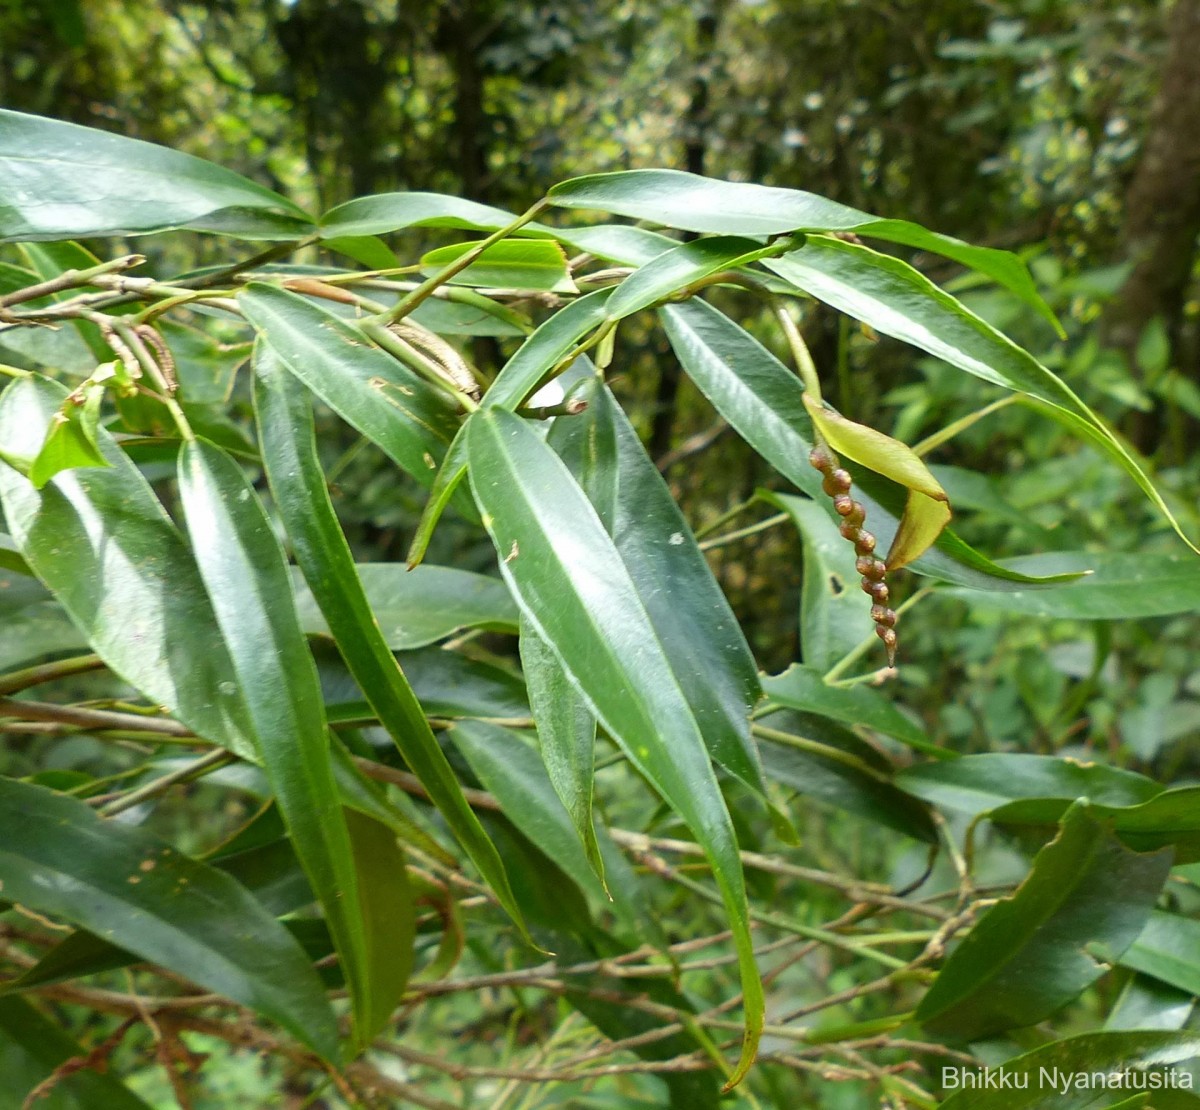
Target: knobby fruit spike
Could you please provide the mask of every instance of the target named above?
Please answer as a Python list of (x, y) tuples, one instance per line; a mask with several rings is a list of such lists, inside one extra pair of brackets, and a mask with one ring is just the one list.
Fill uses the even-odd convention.
[(841, 535), (853, 544), (857, 555), (856, 568), (862, 578), (861, 587), (872, 599), (871, 617), (875, 624), (877, 634), (887, 649), (889, 666), (894, 666), (898, 639), (895, 629), (897, 614), (888, 606), (889, 588), (885, 580), (887, 570), (886, 563), (875, 555), (876, 540), (874, 535), (862, 527), (865, 519), (864, 507), (850, 496), (852, 476), (839, 466), (837, 458), (827, 446), (818, 443), (810, 452), (809, 461), (823, 476), (822, 488), (833, 500), (834, 509), (842, 519), (839, 528)]

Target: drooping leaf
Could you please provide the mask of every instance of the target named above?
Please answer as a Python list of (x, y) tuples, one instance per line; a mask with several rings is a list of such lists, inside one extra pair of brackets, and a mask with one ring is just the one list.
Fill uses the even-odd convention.
[[(0, 496), (7, 521), (24, 557), (53, 593), (94, 650), (112, 670), (200, 734), (250, 758), (256, 758), (250, 727), (231, 663), (195, 564), (181, 537), (139, 471), (102, 430), (97, 437), (111, 468), (64, 471), (39, 492), (18, 473), (0, 464)], [(63, 405), (67, 390), (43, 378), (13, 381), (0, 400), (0, 441), (19, 454), (36, 450), (54, 413)]]
[(374, 999), (376, 974), (366, 942), (351, 844), (334, 777), (323, 706), (315, 668), (296, 614), (285, 559), (262, 507), (238, 465), (218, 448), (198, 439), (185, 444), (180, 454), (178, 478), (183, 510), (196, 559), (241, 688), (263, 764), (295, 848), (324, 911), (351, 992), (358, 1040), (368, 1035), (378, 1007)]
[(238, 298), (244, 313), (285, 368), (344, 419), (383, 450), (399, 466), (427, 486), (433, 482), (438, 463), (457, 430), (451, 406), (439, 392), (394, 359), (372, 346), (347, 321), (291, 292), (261, 283), (253, 283)]
[(745, 1001), (746, 1031), (742, 1057), (731, 1083), (740, 1080), (754, 1058), (763, 1020), (763, 992), (754, 960), (744, 884), (732, 826), (696, 722), (614, 544), (562, 462), (522, 420), (495, 408), (474, 414), (468, 435), (472, 486), (500, 558), (501, 568), (524, 614), (546, 640), (609, 733), (691, 829), (707, 855), (726, 906), (739, 957)]
[[(509, 288), (572, 293), (577, 291), (571, 279), (562, 247), (553, 241), (542, 239), (504, 239), (485, 249), (480, 257), (449, 280), (450, 284), (483, 287)], [(437, 248), (425, 254), (420, 261), (422, 271), (432, 275), (476, 248), (477, 243), (460, 243)]]
[(37, 911), (62, 918), (253, 1009), (279, 1024), (331, 1061), (337, 1058), (337, 1033), (332, 1012), (308, 960), (279, 924), (234, 880), (210, 866), (188, 858), (144, 830), (102, 819), (86, 803), (34, 786), (0, 778), (0, 872), (5, 896)]
[(1033, 357), (904, 262), (857, 245), (823, 237), (810, 237), (803, 248), (783, 257), (764, 260), (764, 264), (803, 291), (864, 322), (883, 334), (908, 342), (981, 379), (1031, 396), (1057, 409), (1077, 431), (1124, 468), (1186, 543), (1199, 553), (1132, 452), (1066, 384)]
[(330, 502), (316, 452), (311, 407), (302, 390), (285, 376), (268, 346), (263, 346), (257, 351), (255, 401), (263, 455), (269, 481), (302, 570), (342, 654), (362, 692), (457, 837), (508, 912), (520, 921), (502, 861), (468, 804), (405, 674), (391, 653), (385, 634), (375, 622), (371, 603), (356, 572), (353, 557)]
[(354, 861), (367, 965), (371, 973), (370, 1010), (364, 1010), (358, 1035), (364, 1043), (382, 1030), (400, 1001), (412, 970), (415, 933), (415, 907), (407, 876), (405, 856), (394, 832), (374, 819), (347, 809), (345, 813)]
[(870, 632), (871, 598), (859, 588), (860, 577), (856, 569), (854, 548), (841, 535), (825, 509), (813, 500), (758, 489), (756, 497), (790, 514), (800, 533), (803, 547), (803, 572), (800, 613), (801, 651), (806, 664), (822, 671), (830, 668), (860, 643)]
[[(48, 1018), (25, 999), (11, 997), (0, 999), (0, 1073), (4, 1078), (6, 1104), (17, 1110), (34, 1088), (68, 1060), (87, 1056), (87, 1051), (67, 1034), (59, 1023)], [(108, 1110), (150, 1110), (149, 1106), (110, 1073), (86, 1069), (65, 1076), (54, 1086), (50, 1101), (40, 1104), (50, 1110), (90, 1110), (94, 1107), (104, 1107)]]
[(757, 794), (767, 796), (760, 764), (749, 730), (749, 711), (761, 694), (757, 667), (737, 621), (666, 484), (607, 387), (594, 377), (573, 395), (589, 403), (583, 415), (557, 419), (547, 440), (566, 461), (614, 542), (714, 760)]
[(987, 911), (948, 959), (914, 1015), (927, 1029), (961, 1042), (980, 1039), (1041, 1021), (1073, 999), (1107, 970), (1091, 952), (1108, 959), (1118, 958), (1143, 930), (1171, 866), (1170, 849), (1145, 854), (1129, 851), (1082, 801), (1065, 814), (1058, 838), (1039, 852), (1028, 875), (1016, 892)]
[(922, 728), (899, 710), (879, 692), (862, 685), (843, 687), (827, 685), (818, 671), (808, 666), (794, 665), (781, 674), (763, 679), (763, 690), (770, 703), (830, 718), (848, 725), (863, 726), (893, 737), (913, 748), (941, 759), (950, 759), (952, 753), (934, 745)]
[[(596, 836), (592, 809), (596, 720), (579, 693), (568, 679), (559, 661), (529, 621), (522, 621), (520, 647), (522, 668), (537, 729), (538, 743), (544, 767), (554, 791), (570, 819), (592, 870), (604, 882), (604, 866)], [(519, 816), (506, 809), (515, 818)]]
[(879, 218), (811, 193), (752, 184), (720, 181), (678, 171), (653, 169), (591, 175), (562, 182), (551, 189), (548, 197), (556, 206), (579, 209), (593, 209), (689, 231), (744, 235), (771, 236), (794, 231), (844, 231), (905, 245), (942, 255), (989, 276), (1033, 307), (1062, 333), (1056, 319), (1038, 292), (1024, 263), (1010, 252), (974, 246), (907, 221)]
[(0, 113), (0, 241), (52, 240), (136, 234), (181, 227), (210, 231), (245, 239), (298, 239), (310, 232), (313, 225), (303, 211), (279, 195), (231, 171), (180, 152), (107, 132), (3, 109)]
[(900, 569), (921, 556), (936, 540), (950, 520), (951, 512), (947, 495), (920, 458), (907, 445), (868, 426), (850, 420), (805, 393), (804, 403), (814, 424), (835, 451), (906, 488), (909, 492), (905, 510), (888, 551), (885, 561), (889, 570)]
[[(1100, 1094), (1090, 1077), (1097, 1073), (1107, 1075), (1168, 1067), (1200, 1056), (1200, 1037), (1193, 1033), (1112, 1031), (1085, 1034), (1044, 1045), (1004, 1063), (1003, 1072), (1011, 1076), (1011, 1082), (989, 1088), (962, 1086), (941, 1104), (940, 1110), (1086, 1110), (1096, 1105)], [(1174, 1084), (1172, 1074), (1159, 1072), (1154, 1104), (1172, 1110), (1177, 1106), (1165, 1099), (1187, 1091), (1167, 1089)], [(1140, 1077), (1135, 1074), (1129, 1085), (1149, 1083), (1155, 1075)], [(1086, 1085), (1077, 1080), (1086, 1074), (1090, 1078)]]
[(1084, 797), (1096, 805), (1130, 806), (1151, 800), (1163, 790), (1159, 784), (1141, 775), (1101, 764), (1084, 763), (1074, 759), (1019, 753), (984, 753), (941, 762), (920, 764), (901, 771), (896, 780), (904, 789), (937, 805), (976, 815), (991, 812), (1014, 801), (1024, 799), (1059, 800), (1067, 804)]
[[(391, 651), (411, 650), (434, 643), (462, 630), (474, 628), (515, 633), (518, 625), (517, 609), (505, 585), (499, 579), (452, 567), (424, 565), (409, 569), (405, 564), (383, 563), (354, 564), (368, 604)], [(296, 599), (303, 628), (308, 633), (326, 633), (330, 630), (310, 589), (298, 585)]]
[[(821, 491), (820, 476), (807, 462), (812, 443), (800, 380), (743, 329), (706, 303), (694, 300), (686, 304), (668, 306), (661, 310), (667, 336), (684, 369), (711, 403), (753, 448), (785, 477), (818, 501), (828, 500)], [(1039, 581), (992, 563), (947, 530), (912, 569), (958, 584), (983, 589), (1008, 589), (1010, 581), (1033, 584)], [(891, 544), (900, 512), (890, 512), (865, 492), (860, 478), (854, 495), (865, 505), (869, 529), (885, 544)]]
[(1086, 620), (1129, 620), (1200, 610), (1200, 572), (1192, 555), (1173, 553), (1057, 552), (1005, 560), (1006, 565), (1027, 573), (1055, 573), (1072, 570), (1091, 572), (1073, 583), (1052, 589), (1016, 590), (1009, 592), (948, 590), (950, 594), (980, 607), (1041, 617)]

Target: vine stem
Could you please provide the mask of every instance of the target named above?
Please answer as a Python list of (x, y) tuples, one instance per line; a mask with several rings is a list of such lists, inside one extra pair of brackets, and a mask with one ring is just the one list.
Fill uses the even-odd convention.
[[(783, 331), (805, 389), (818, 404), (823, 400), (818, 373), (810, 352), (796, 324), (786, 306), (775, 299), (772, 304), (774, 314)], [(814, 427), (814, 432), (818, 441), (822, 438)]]
[(419, 285), (378, 318), (380, 323), (385, 325), (397, 322), (409, 314), (443, 285), (474, 262), (490, 247), (534, 220), (549, 204), (548, 199), (542, 198), (514, 221), (489, 236)]

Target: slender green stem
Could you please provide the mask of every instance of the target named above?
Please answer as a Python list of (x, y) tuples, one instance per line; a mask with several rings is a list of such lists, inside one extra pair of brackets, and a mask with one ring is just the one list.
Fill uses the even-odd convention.
[(786, 305), (778, 301), (773, 301), (774, 313), (784, 333), (803, 384), (815, 402), (821, 402), (822, 396), (819, 379), (814, 361), (802, 336)]
[(104, 816), (108, 817), (129, 809), (161, 793), (175, 784), (194, 780), (234, 761), (236, 757), (224, 749), (207, 753), (185, 766), (155, 779), (102, 806), (99, 811)]
[(698, 539), (705, 537), (732, 519), (760, 502), (757, 494), (740, 502), (724, 512), (708, 524), (696, 531), (696, 535)]
[(753, 734), (783, 745), (841, 763), (875, 779), (881, 778), (879, 771), (857, 757), (841, 749), (763, 725), (756, 723), (751, 726)]
[(380, 317), (380, 322), (384, 324), (394, 323), (404, 318), (443, 285), (478, 259), (487, 248), (502, 240), (532, 221), (546, 208), (549, 202), (544, 197), (510, 224), (500, 229), (457, 258), (421, 284)]
[(39, 684), (99, 669), (105, 665), (101, 658), (94, 654), (87, 654), (25, 668), (0, 677), (0, 696), (7, 696)]
[(34, 376), (33, 372), (12, 366), (4, 363), (0, 363), (0, 374), (12, 378), (25, 378)]
[(473, 412), (478, 408), (478, 404), (458, 388), (436, 364), (427, 358), (412, 345), (378, 322), (378, 318), (369, 318), (360, 322), (360, 330), (376, 345), (419, 374), (422, 378), (449, 395), (467, 412)]
[(729, 544), (769, 529), (790, 520), (788, 513), (779, 513), (749, 526), (703, 541), (699, 544), (700, 550), (705, 551)]
[(146, 261), (145, 255), (131, 254), (81, 270), (70, 269), (51, 279), (17, 290), (0, 298), (0, 308), (5, 308), (49, 295), (92, 283), (93, 279), (108, 274), (129, 269), (142, 264)]
[(972, 426), (980, 420), (997, 411), (1021, 400), (1019, 394), (1010, 394), (991, 403), (955, 421), (924, 439), (913, 447), (913, 452), (919, 456), (923, 456)]
[(119, 334), (136, 359), (138, 364), (150, 379), (161, 394), (160, 398), (170, 413), (182, 438), (187, 442), (194, 442), (196, 437), (191, 425), (174, 395), (173, 385), (167, 379), (158, 363), (148, 350), (137, 330), (119, 317), (106, 317), (107, 326)]
[[(874, 647), (878, 642), (876, 635), (869, 635), (825, 673), (824, 682), (828, 685), (842, 685), (840, 678), (855, 662)], [(931, 588), (923, 588), (914, 594), (895, 610), (898, 617), (903, 614), (932, 592)]]

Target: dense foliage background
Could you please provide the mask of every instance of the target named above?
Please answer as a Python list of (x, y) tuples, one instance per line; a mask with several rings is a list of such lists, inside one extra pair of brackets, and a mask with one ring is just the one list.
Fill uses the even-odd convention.
[[(1146, 458), (1164, 498), (1194, 538), (1200, 501), (1200, 307), (1193, 279), (1200, 218), (1200, 3), (950, 2), (815, 0), (698, 3), (464, 0), (409, 5), (372, 0), (57, 1), (0, 4), (0, 105), (169, 145), (231, 168), (316, 212), (368, 193), (425, 189), (521, 212), (559, 180), (588, 173), (658, 166), (800, 189), (1025, 257), (1066, 338), (1019, 298), (933, 254), (896, 250), (1060, 374)], [(799, 321), (830, 400), (845, 412), (912, 445), (955, 427), (930, 460), (954, 507), (957, 533), (994, 559), (1050, 551), (1092, 552), (1113, 583), (1103, 601), (1039, 603), (1037, 593), (973, 596), (902, 575), (893, 586), (906, 609), (899, 673), (880, 689), (926, 743), (958, 753), (1027, 753), (1094, 761), (1182, 788), (1200, 776), (1200, 580), (1183, 545), (1136, 485), (1084, 440), (1008, 394), (811, 301)], [(929, 851), (902, 812), (881, 823), (845, 783), (815, 787), (809, 766), (776, 774), (807, 797), (790, 806), (801, 844), (785, 848), (758, 808), (731, 800), (742, 846), (768, 858), (747, 876), (764, 935), (787, 954), (768, 970), (770, 1029), (746, 1105), (919, 1106), (939, 1092), (928, 1050), (885, 1041), (916, 998), (902, 979), (874, 986), (895, 950), (913, 960), (969, 884), (944, 849), (917, 896), (927, 912), (902, 910), (867, 957), (828, 931), (869, 890), (900, 891), (923, 877)], [(586, 1004), (537, 987), (538, 956), (465, 879), (466, 928), (455, 990), (419, 983), (373, 1066), (415, 1104), (504, 1107), (690, 1104), (685, 1079), (648, 1079), (633, 1052), (605, 1054), (605, 1040), (643, 1031), (617, 996)], [(640, 315), (624, 323), (608, 380), (696, 532), (763, 671), (775, 675), (807, 655), (799, 610), (806, 576), (825, 563), (801, 521), (754, 493), (793, 489), (712, 408), (680, 368), (662, 331)], [(307, 1059), (263, 1044), (143, 1022), (112, 1049), (114, 1070), (150, 1105), (369, 1104), (369, 1080), (324, 1080)], [(679, 822), (632, 788), (633, 774), (614, 751), (601, 752), (596, 791), (623, 850), (646, 884), (663, 940), (701, 953), (682, 982), (693, 1009), (719, 1005), (737, 990), (719, 935), (724, 918), (697, 889)], [(403, 562), (427, 496), (372, 444), (319, 407), (319, 450), (342, 525), (360, 562)], [(974, 1057), (1000, 1060), (1049, 1039), (1106, 1028), (1187, 1028), (1200, 965), (1188, 932), (1168, 973), (1148, 957), (1113, 971), (1048, 1026), (996, 1041)], [(118, 798), (136, 758), (85, 724), (4, 719), (0, 771), (62, 789), (99, 780)], [(255, 796), (228, 771), (162, 797), (151, 824), (187, 852), (208, 852), (254, 815)], [(80, 650), (68, 624), (14, 575), (0, 598), (0, 665), (8, 672)], [(104, 1044), (126, 1015), (102, 993), (136, 992), (120, 971), (84, 983), (91, 996), (48, 987), (35, 1013), (85, 1048)], [(250, 387), (223, 370), (195, 388), (209, 435), (255, 471)], [(972, 894), (1003, 893), (1026, 874), (1036, 840), (982, 826), (974, 842)], [(503, 708), (517, 663), (515, 637), (487, 630), (467, 634), (472, 697)], [(183, 231), (128, 240), (160, 275), (230, 262), (228, 242)], [(451, 511), (436, 532), (427, 561), (496, 575), (496, 553), (484, 532)], [(26, 969), (57, 935), (55, 921), (9, 912), (0, 921), (10, 974)], [(134, 711), (106, 678), (84, 672), (33, 691), (43, 701)], [(785, 361), (787, 340), (755, 298), (723, 287), (711, 298)], [(431, 869), (417, 966), (435, 961), (442, 920), (461, 912)], [(518, 336), (459, 337), (472, 363), (490, 380), (518, 346)], [(535, 873), (544, 861), (510, 824), (493, 815), (485, 824), (513, 869)], [(48, 337), (0, 332), (0, 363), (42, 369)], [(1195, 874), (1177, 868), (1159, 907), (1193, 926)], [(426, 227), (393, 239), (403, 262), (465, 235)], [(560, 962), (596, 959), (595, 938), (582, 929), (556, 938)], [(149, 449), (137, 461), (171, 506), (173, 465)], [(14, 1027), (35, 1020), (0, 1003), (3, 1064), (17, 1068)], [(969, 816), (993, 808), (981, 802), (949, 815), (944, 840), (962, 845)], [(819, 1052), (786, 1034), (802, 1019), (840, 1047)], [(124, 413), (124, 429), (160, 435), (155, 414)], [(213, 1054), (190, 1085), (167, 1076), (199, 1065), (187, 1052)], [(233, 347), (245, 337), (216, 325), (208, 341)], [(93, 1103), (63, 1086), (51, 1097), (65, 1106)], [(483, 776), (459, 757), (455, 769), (475, 788)], [(309, 247), (292, 261), (324, 265), (330, 258)], [(517, 305), (543, 318), (553, 296)], [(327, 686), (339, 680), (334, 657), (320, 661)], [(607, 1062), (618, 1070), (575, 1079), (574, 1072)], [(30, 1086), (0, 1095), (19, 1108)]]

